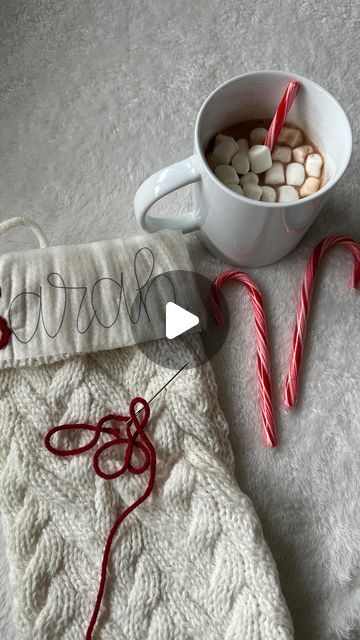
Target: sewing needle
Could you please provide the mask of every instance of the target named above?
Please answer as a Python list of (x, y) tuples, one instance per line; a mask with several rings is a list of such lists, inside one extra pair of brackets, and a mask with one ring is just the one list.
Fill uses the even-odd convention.
[[(190, 362), (186, 362), (159, 390), (152, 396), (148, 402), (149, 405), (167, 386), (184, 370), (189, 363)], [(137, 415), (143, 411), (144, 407), (141, 408), (134, 414)], [(132, 419), (130, 418), (127, 423), (128, 424), (132, 422)]]

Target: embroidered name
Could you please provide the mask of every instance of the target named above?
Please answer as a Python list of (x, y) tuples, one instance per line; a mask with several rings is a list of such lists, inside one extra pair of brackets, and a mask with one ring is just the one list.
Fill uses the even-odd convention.
[(149, 294), (159, 279), (164, 281), (176, 303), (176, 291), (170, 277), (166, 274), (153, 275), (155, 270), (155, 255), (149, 247), (143, 247), (136, 252), (133, 262), (133, 272), (136, 284), (135, 290), (131, 291), (131, 284), (126, 283), (123, 271), (116, 278), (109, 276), (98, 277), (92, 285), (70, 283), (58, 272), (53, 271), (45, 277), (46, 287), (40, 284), (37, 290), (21, 291), (11, 299), (8, 311), (8, 319), (11, 331), (16, 339), (23, 344), (28, 344), (38, 332), (43, 331), (50, 339), (58, 336), (66, 322), (67, 329), (82, 335), (87, 333), (91, 327), (101, 327), (107, 330), (124, 321), (137, 324), (144, 313), (151, 322), (151, 313), (149, 307)]

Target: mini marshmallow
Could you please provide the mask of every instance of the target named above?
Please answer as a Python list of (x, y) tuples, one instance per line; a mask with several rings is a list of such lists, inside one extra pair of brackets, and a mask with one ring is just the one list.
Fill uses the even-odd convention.
[(294, 162), (287, 165), (286, 170), (286, 184), (296, 186), (300, 186), (304, 183), (305, 177), (305, 170), (303, 164)]
[(216, 164), (214, 161), (213, 156), (212, 158), (212, 153), (208, 153), (206, 156), (206, 159), (210, 168), (214, 171), (217, 165)]
[(313, 153), (314, 149), (311, 145), (303, 145), (294, 149), (293, 150), (293, 157), (295, 161), (304, 164), (306, 158), (308, 154)]
[(284, 185), (286, 186), (283, 186), (279, 187), (279, 202), (289, 202), (294, 201), (299, 199), (299, 195), (297, 190), (292, 186)]
[(234, 140), (232, 136), (225, 135), (221, 133), (220, 133), (215, 136), (214, 146), (216, 146), (222, 142), (232, 140)]
[(234, 168), (238, 174), (245, 174), (249, 171), (250, 167), (250, 164), (248, 155), (247, 151), (239, 150), (233, 157), (231, 161), (231, 163)]
[(240, 185), (231, 184), (227, 184), (228, 187), (232, 190), (236, 192), (241, 195), (245, 195), (243, 193), (243, 191)]
[(240, 151), (248, 151), (249, 148), (248, 141), (246, 138), (241, 138), (237, 140), (236, 141)]
[(320, 178), (322, 165), (323, 165), (323, 159), (319, 154), (313, 153), (309, 155), (306, 160), (305, 168), (307, 175), (311, 177)]
[(262, 145), (264, 141), (267, 134), (267, 130), (265, 128), (260, 127), (253, 129), (250, 133), (250, 144), (251, 146), (258, 145)]
[(292, 148), (298, 147), (302, 141), (302, 133), (298, 128), (284, 126), (280, 132), (278, 139), (278, 143), (286, 145)]
[(272, 160), (275, 161), (279, 161), (283, 163), (288, 163), (291, 161), (292, 151), (290, 147), (286, 146), (280, 146), (278, 145), (274, 147), (272, 154)]
[(250, 183), (254, 184), (258, 184), (259, 180), (258, 176), (250, 171), (251, 172), (249, 172), (240, 178), (240, 186), (241, 184), (244, 188), (244, 185)]
[(277, 198), (276, 191), (271, 187), (267, 186), (263, 186), (262, 189), (262, 194), (261, 199), (262, 201), (271, 202), (276, 202)]
[(319, 190), (320, 186), (320, 180), (316, 178), (312, 177), (306, 179), (303, 185), (301, 186), (300, 191), (300, 196), (303, 197), (309, 196)]
[(269, 147), (265, 145), (253, 145), (249, 150), (249, 156), (251, 167), (251, 171), (257, 174), (262, 173), (267, 170), (272, 166), (272, 162), (271, 153)]
[(219, 180), (226, 184), (239, 184), (239, 178), (235, 170), (232, 166), (228, 165), (220, 165), (215, 168), (215, 173)]
[(266, 185), (276, 185), (283, 184), (285, 181), (284, 165), (280, 162), (274, 162), (271, 168), (266, 171), (265, 175), (265, 179), (264, 181)]
[(216, 143), (214, 148), (212, 154), (213, 159), (217, 166), (222, 165), (229, 164), (232, 158), (238, 150), (238, 146), (233, 138), (226, 136), (222, 137), (227, 139), (222, 139), (218, 144)]
[(243, 188), (244, 194), (247, 197), (256, 200), (260, 200), (260, 199), (262, 195), (262, 189), (259, 185), (252, 183), (246, 183)]

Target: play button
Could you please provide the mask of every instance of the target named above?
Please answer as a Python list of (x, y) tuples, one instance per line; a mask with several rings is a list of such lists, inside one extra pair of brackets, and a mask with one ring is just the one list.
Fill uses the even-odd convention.
[(166, 305), (166, 337), (169, 339), (173, 339), (189, 330), (199, 324), (199, 317), (191, 313), (182, 307), (172, 302), (168, 302)]
[(229, 312), (224, 295), (220, 292), (220, 306), (224, 315), (224, 323), (220, 325), (215, 321), (210, 302), (210, 296), (212, 280), (192, 271), (177, 270), (173, 271), (157, 273), (147, 282), (138, 281), (138, 292), (133, 301), (129, 315), (134, 342), (148, 359), (163, 367), (178, 370), (186, 364), (187, 369), (199, 366), (213, 358), (224, 344), (229, 328)]

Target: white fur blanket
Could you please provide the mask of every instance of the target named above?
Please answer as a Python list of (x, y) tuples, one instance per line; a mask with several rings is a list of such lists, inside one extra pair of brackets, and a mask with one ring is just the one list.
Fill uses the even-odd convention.
[[(329, 233), (345, 232), (360, 240), (359, 201), (359, 10), (357, 2), (328, 3), (324, 0), (287, 1), (273, 4), (260, 0), (242, 4), (224, 0), (185, 0), (181, 3), (164, 0), (73, 0), (68, 3), (56, 0), (3, 0), (0, 7), (0, 219), (26, 214), (40, 222), (53, 244), (88, 242), (138, 232), (132, 206), (135, 189), (148, 174), (190, 153), (195, 116), (204, 98), (219, 82), (243, 72), (263, 68), (289, 69), (310, 77), (330, 90), (344, 106), (352, 122), (355, 142), (353, 163), (319, 219), (297, 251), (277, 265), (251, 272), (263, 290), (270, 316), (276, 397), (280, 400), (299, 288), (307, 255), (318, 240)], [(254, 361), (255, 351), (251, 312), (244, 292), (234, 288), (227, 293), (234, 319), (228, 340), (214, 363), (219, 389), (219, 399), (230, 425), (239, 485), (253, 500), (278, 567), (299, 640), (330, 640), (360, 637), (360, 589), (359, 428), (360, 296), (346, 288), (352, 260), (337, 249), (325, 260), (321, 283), (316, 292), (298, 411), (291, 415), (278, 414), (280, 445), (276, 451), (267, 451), (262, 446)], [(18, 638), (11, 624), (6, 561), (2, 559), (0, 567), (0, 636), (6, 640)], [(195, 266), (210, 277), (226, 267), (208, 254), (193, 237), (188, 241)], [(190, 203), (190, 190), (186, 189), (158, 207), (163, 211), (186, 210)], [(10, 247), (20, 247), (14, 232)], [(3, 250), (10, 240), (1, 240)]]

